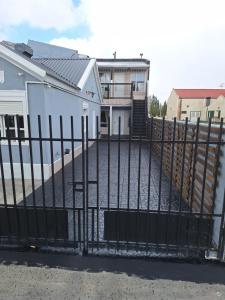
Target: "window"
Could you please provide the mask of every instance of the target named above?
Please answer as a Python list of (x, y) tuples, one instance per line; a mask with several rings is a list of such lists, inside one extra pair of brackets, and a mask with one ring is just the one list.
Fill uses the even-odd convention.
[(133, 91), (139, 91), (143, 92), (144, 90), (145, 74), (144, 72), (135, 72), (137, 73), (133, 73), (132, 76)]
[(18, 138), (16, 137), (24, 138), (25, 136), (25, 134), (24, 117), (21, 115), (18, 116), (14, 115), (0, 116), (0, 132), (1, 136), (6, 137), (13, 138)]
[(111, 75), (110, 72), (99, 72), (100, 82), (103, 83), (110, 83), (111, 79)]
[(187, 111), (181, 111), (182, 114), (187, 114)]
[(214, 118), (214, 111), (208, 111), (208, 116), (209, 120), (210, 118)]
[(110, 85), (108, 84), (105, 84), (101, 85), (101, 86), (103, 98), (108, 99), (109, 99), (110, 87)]

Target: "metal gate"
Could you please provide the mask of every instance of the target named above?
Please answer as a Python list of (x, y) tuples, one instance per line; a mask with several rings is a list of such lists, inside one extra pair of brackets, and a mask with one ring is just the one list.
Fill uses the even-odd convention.
[[(63, 251), (67, 248), (76, 252), (87, 254), (95, 254), (139, 256), (214, 257), (222, 260), (224, 251), (224, 214), (225, 210), (223, 174), (225, 167), (223, 163), (224, 139), (223, 119), (218, 125), (211, 124), (211, 119), (208, 124), (181, 122), (152, 118), (148, 120), (148, 136), (132, 138), (131, 129), (128, 137), (121, 136), (121, 122), (118, 118), (118, 136), (110, 136), (110, 127), (106, 136), (101, 136), (98, 116), (96, 120), (96, 131), (89, 126), (88, 117), (79, 120), (58, 118), (53, 121), (50, 115), (45, 128), (39, 115), (37, 121), (37, 130), (28, 115), (27, 120), (27, 131), (25, 135), (20, 135), (20, 124), (18, 116), (17, 131), (15, 136), (10, 135), (10, 122), (6, 122), (6, 132), (1, 135), (0, 149), (1, 181), (0, 226), (1, 246), (15, 245), (57, 248)], [(92, 135), (97, 132), (97, 136)]]

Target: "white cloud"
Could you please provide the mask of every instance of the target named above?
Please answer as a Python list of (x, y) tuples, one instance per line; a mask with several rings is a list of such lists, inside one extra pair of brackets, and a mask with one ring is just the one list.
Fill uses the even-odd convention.
[(82, 5), (77, 7), (74, 5), (72, 0), (11, 0), (3, 1), (5, 0), (0, 0), (0, 31), (3, 31), (7, 29), (7, 27), (19, 25), (25, 23), (33, 27), (44, 29), (50, 29), (52, 28), (58, 31), (66, 30), (72, 28), (80, 23), (84, 20), (84, 14), (83, 10)]
[[(31, 26), (44, 29), (53, 28), (62, 32), (61, 38), (50, 40), (51, 43), (76, 49), (80, 52), (96, 57), (112, 57), (112, 53), (116, 50), (118, 57), (138, 57), (141, 51), (145, 57), (151, 60), (151, 67), (150, 80), (151, 92), (159, 96), (161, 100), (166, 99), (173, 87), (217, 87), (220, 83), (225, 81), (225, 39), (225, 20), (224, 16), (225, 0), (112, 0), (81, 0), (81, 4), (77, 8), (71, 0), (7, 0), (7, 2), (0, 0), (0, 35), (6, 33), (5, 29), (10, 26), (26, 23)], [(62, 31), (72, 28), (84, 22), (89, 26), (92, 33), (90, 37), (68, 39)]]
[(173, 87), (218, 87), (220, 83), (225, 81), (225, 43), (224, 39), (225, 31), (225, 20), (224, 16), (225, 2), (222, 0), (191, 0), (187, 1), (177, 0), (141, 0), (137, 1), (127, 0), (116, 0), (112, 1), (98, 0), (83, 0), (82, 2), (88, 23), (93, 34), (87, 39), (69, 39), (64, 37), (50, 41), (52, 44), (67, 46), (78, 50), (79, 52), (98, 57), (112, 57), (112, 53), (116, 50), (119, 57), (138, 57), (140, 52), (143, 52), (145, 57), (151, 59), (151, 72), (150, 77), (151, 92), (159, 96), (161, 100), (166, 99)]

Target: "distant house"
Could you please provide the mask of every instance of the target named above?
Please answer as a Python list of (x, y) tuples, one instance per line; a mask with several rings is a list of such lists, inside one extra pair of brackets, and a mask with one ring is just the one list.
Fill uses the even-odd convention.
[[(70, 116), (74, 116), (74, 135), (77, 139), (81, 137), (81, 116), (89, 116), (89, 129), (88, 133), (90, 137), (96, 137), (96, 116), (100, 116), (100, 105), (102, 101), (101, 90), (96, 62), (97, 61), (86, 56), (80, 56), (77, 51), (36, 42), (30, 42), (30, 46), (23, 44), (16, 44), (4, 41), (0, 43), (0, 131), (2, 137), (23, 137), (28, 135), (27, 119), (26, 116), (30, 114), (32, 136), (38, 136), (38, 125), (37, 116), (41, 115), (43, 137), (49, 137), (49, 121), (48, 116), (52, 114), (52, 119), (53, 137), (60, 137), (60, 127), (59, 116), (62, 115), (64, 127), (64, 138), (71, 137), (70, 124)], [(30, 178), (30, 165), (29, 146), (27, 142), (22, 142), (25, 178)], [(10, 176), (9, 157), (7, 141), (1, 141), (1, 148), (5, 173), (5, 177)], [(21, 176), (19, 163), (18, 146), (17, 142), (12, 141), (13, 160), (14, 174), (16, 178)], [(40, 178), (40, 155), (38, 144), (34, 143), (33, 148), (34, 174), (35, 178)], [(50, 177), (50, 166), (51, 162), (49, 150), (47, 143), (43, 145), (43, 154), (45, 178)], [(60, 144), (54, 142), (54, 161), (59, 161), (61, 157)], [(71, 150), (71, 143), (67, 142), (64, 146), (65, 149)], [(75, 146), (77, 151), (81, 146), (78, 142)], [(18, 120), (15, 115), (19, 116), (19, 123), (20, 130), (18, 130)], [(8, 124), (6, 124), (6, 120), (5, 115), (8, 115)]]
[(187, 116), (190, 121), (196, 121), (198, 117), (203, 121), (208, 121), (209, 118), (212, 118), (212, 121), (215, 122), (219, 121), (221, 117), (225, 118), (225, 89), (173, 89), (168, 99), (167, 108), (167, 118), (171, 119), (175, 117), (179, 120), (184, 120)]
[(140, 58), (134, 59), (119, 59), (115, 58), (113, 59), (97, 59), (97, 61), (103, 96), (103, 102), (101, 108), (101, 134), (107, 134), (109, 129), (110, 135), (118, 135), (119, 131), (119, 116), (120, 118), (121, 122), (120, 135), (129, 135), (131, 128), (132, 130), (131, 134), (134, 136), (146, 135), (147, 102), (148, 96), (148, 86), (150, 66), (150, 60)]

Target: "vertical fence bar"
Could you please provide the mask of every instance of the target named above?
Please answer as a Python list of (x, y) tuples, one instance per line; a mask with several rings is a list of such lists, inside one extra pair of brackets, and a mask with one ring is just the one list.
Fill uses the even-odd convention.
[(138, 187), (137, 204), (137, 210), (135, 223), (136, 239), (136, 250), (137, 252), (138, 240), (138, 224), (140, 215), (139, 211), (140, 207), (140, 187), (141, 179), (140, 181), (141, 173), (141, 158), (142, 144), (142, 140), (140, 135), (139, 139), (138, 160)]
[(117, 206), (118, 210), (120, 206), (120, 149), (121, 151), (120, 146), (121, 148), (120, 140), (121, 136), (120, 138), (121, 130), (121, 117), (119, 117), (119, 121), (118, 134), (118, 173), (117, 180), (118, 184), (117, 189)]
[(119, 227), (119, 221), (118, 216), (120, 205), (120, 150), (121, 144), (120, 146), (121, 130), (121, 117), (119, 117), (118, 135), (118, 168), (117, 185), (118, 183), (117, 190), (117, 220), (116, 224), (117, 230), (117, 249), (118, 251), (119, 233), (118, 234)]
[(76, 181), (75, 175), (75, 171), (74, 148), (74, 120), (72, 115), (71, 118), (71, 146), (72, 164), (72, 180), (73, 188), (72, 192), (73, 206), (73, 234), (74, 250), (76, 247), (76, 227), (75, 214), (76, 206), (75, 199), (76, 201), (75, 188), (75, 179)]
[(4, 169), (3, 162), (2, 152), (1, 139), (1, 131), (0, 133), (0, 163), (1, 177), (2, 187), (3, 193), (4, 207), (6, 211), (7, 224), (8, 230), (8, 241), (12, 240), (11, 239), (11, 234), (12, 234), (11, 230), (11, 226), (10, 222), (8, 206), (7, 201), (7, 197), (5, 181)]
[(165, 121), (165, 117), (163, 117), (161, 137), (161, 143), (160, 160), (160, 165), (159, 182), (159, 192), (158, 203), (157, 216), (157, 220), (156, 224), (157, 224), (155, 231), (156, 239), (156, 245), (158, 249), (158, 236), (157, 231), (159, 224), (159, 217), (161, 209), (161, 194), (162, 176), (163, 158), (164, 143), (164, 139)]
[(111, 145), (110, 133), (111, 129), (110, 131), (110, 126), (111, 120), (109, 120), (108, 127), (108, 142), (107, 140), (108, 148), (107, 146), (108, 153), (107, 153), (108, 158), (107, 162), (108, 160), (108, 169), (107, 167), (108, 173), (108, 177), (107, 175), (108, 179), (108, 211), (110, 208), (110, 143)]
[(152, 164), (152, 135), (153, 131), (154, 121), (153, 117), (151, 117), (150, 122), (150, 128), (149, 145), (149, 158), (148, 175), (148, 190), (147, 207), (147, 211), (149, 211), (150, 207), (150, 199), (151, 183), (151, 176), (152, 168), (151, 170)]
[(130, 177), (131, 161), (131, 130), (129, 130), (129, 134), (128, 149), (128, 184), (127, 199), (127, 208), (129, 211), (130, 207)]
[(182, 161), (181, 179), (180, 186), (179, 203), (179, 212), (181, 212), (182, 208), (182, 201), (183, 185), (184, 174), (185, 160), (186, 149), (187, 135), (188, 123), (188, 119), (186, 116), (185, 123), (184, 140), (183, 142)]
[[(209, 120), (208, 127), (208, 131), (206, 145), (205, 159), (204, 164), (203, 180), (202, 189), (201, 205), (200, 208), (200, 214), (198, 222), (198, 231), (197, 235), (198, 239), (198, 249), (200, 246), (201, 240), (200, 236), (201, 230), (201, 225), (203, 216), (204, 202), (205, 191), (206, 179), (207, 168), (208, 160), (208, 152), (210, 139), (211, 129), (211, 117)], [(201, 236), (202, 238), (202, 233)]]
[[(111, 155), (110, 157), (111, 151), (110, 151), (111, 140), (110, 136), (111, 130), (110, 126), (111, 120), (109, 117), (108, 122), (108, 129), (107, 146), (107, 165), (108, 163), (107, 170), (108, 171), (107, 178), (107, 186), (108, 184), (107, 193), (107, 209), (110, 210), (110, 163)], [(109, 240), (107, 240), (107, 249), (109, 249)]]
[[(63, 130), (64, 132), (63, 125), (63, 118), (60, 114), (60, 135), (61, 153), (61, 158), (62, 176), (62, 188), (63, 206), (63, 210), (65, 211), (66, 204), (65, 195), (65, 169), (64, 152), (64, 135)], [(66, 243), (66, 239), (65, 234), (63, 238), (64, 242), (64, 246)]]
[(43, 202), (44, 218), (45, 226), (44, 234), (46, 243), (48, 243), (48, 225), (46, 207), (46, 202), (45, 187), (44, 170), (43, 163), (44, 165), (43, 152), (43, 147), (42, 132), (41, 117), (42, 116), (38, 115), (38, 129), (39, 137), (38, 135), (39, 141), (40, 161), (41, 165), (41, 174), (42, 190)]
[(97, 249), (99, 249), (99, 118), (97, 115), (96, 120), (96, 132), (97, 136), (96, 147), (96, 162), (97, 166), (96, 170), (97, 186), (97, 221), (96, 219), (97, 225)]
[[(88, 116), (86, 116), (86, 221), (86, 234), (87, 248), (87, 252), (88, 254), (89, 240), (89, 139), (88, 141), (89, 137), (88, 133), (89, 127), (88, 120)], [(93, 245), (92, 246), (93, 248)]]
[(17, 231), (17, 241), (20, 241), (21, 233), (21, 227), (17, 205), (17, 199), (15, 186), (14, 169), (13, 164), (13, 160), (12, 149), (10, 132), (9, 127), (9, 116), (7, 115), (5, 116), (6, 120), (6, 127), (7, 137), (9, 156), (10, 163), (11, 179), (12, 184), (13, 200), (16, 217)]
[(188, 123), (188, 119), (186, 116), (185, 122), (184, 137), (182, 151), (182, 162), (181, 175), (180, 184), (179, 201), (179, 210), (178, 208), (179, 213), (177, 217), (176, 232), (176, 245), (178, 251), (179, 249), (179, 238), (180, 220), (182, 207), (183, 195), (183, 184), (184, 174), (185, 160), (187, 136)]
[[(127, 209), (129, 212), (130, 206), (130, 177), (131, 173), (130, 175), (131, 163), (131, 127), (130, 125), (129, 133), (128, 150), (128, 182), (127, 199)], [(127, 234), (126, 240), (127, 244), (126, 242), (126, 249), (128, 252), (128, 246), (129, 242), (128, 240), (128, 236)], [(129, 223), (129, 219), (128, 217), (128, 221)], [(130, 226), (130, 224), (127, 225)]]
[(216, 167), (215, 165), (216, 170), (215, 174), (213, 190), (212, 207), (211, 213), (209, 217), (210, 221), (209, 228), (207, 235), (207, 240), (208, 250), (211, 246), (213, 225), (213, 217), (215, 206), (216, 189), (217, 185), (218, 172), (220, 161), (220, 156), (221, 146), (223, 131), (223, 124), (224, 120), (225, 119), (221, 118), (220, 123), (219, 135), (218, 139), (219, 143), (217, 147), (217, 150), (215, 155), (216, 159)]
[(165, 123), (165, 118), (163, 117), (162, 129), (161, 140), (161, 144), (160, 161), (160, 166), (159, 183), (159, 189), (158, 206), (158, 212), (160, 212), (161, 206), (161, 193), (162, 181), (161, 183), (162, 178), (162, 174), (163, 160), (164, 141), (164, 137)]
[(23, 201), (23, 205), (25, 213), (25, 224), (26, 222), (25, 237), (27, 244), (29, 240), (29, 220), (27, 208), (26, 195), (25, 183), (24, 174), (23, 158), (23, 154), (22, 149), (20, 131), (19, 117), (20, 116), (16, 115), (17, 128), (18, 138), (19, 153), (20, 167), (21, 173), (22, 187)]
[[(81, 235), (81, 226), (82, 228), (81, 221), (81, 211), (79, 208), (77, 212), (78, 212), (78, 241), (80, 244), (80, 251), (81, 249), (81, 242), (82, 244)], [(84, 248), (84, 246), (83, 249), (82, 249), (85, 255)], [(84, 208), (83, 210), (83, 215), (84, 213)], [(84, 221), (83, 223), (83, 228), (84, 226)]]
[(35, 217), (36, 233), (36, 237), (39, 237), (40, 235), (39, 228), (38, 215), (36, 205), (36, 197), (35, 190), (34, 173), (34, 167), (33, 154), (32, 137), (31, 130), (30, 117), (28, 114), (27, 116), (28, 136), (29, 148), (30, 163), (31, 175), (32, 195)]
[(175, 147), (176, 129), (176, 118), (174, 118), (173, 127), (172, 142), (171, 153), (170, 170), (170, 178), (169, 195), (168, 212), (167, 216), (166, 225), (166, 240), (167, 254), (169, 249), (168, 238), (169, 224), (169, 220), (171, 213), (172, 196), (173, 180), (173, 175), (174, 167), (173, 169), (174, 163), (174, 153)]
[(219, 237), (218, 252), (218, 257), (221, 261), (223, 259), (225, 243), (225, 191), (224, 189), (223, 201), (223, 205), (221, 215), (221, 220), (219, 233)]
[[(225, 230), (223, 226), (222, 231), (222, 240), (221, 247), (219, 253), (219, 257), (220, 261), (224, 262), (225, 256)], [(225, 214), (225, 211), (224, 212)]]
[(91, 249), (93, 253), (94, 245), (94, 239), (95, 241), (94, 236), (95, 229), (94, 231), (95, 227), (95, 210), (93, 207), (91, 210), (91, 237), (92, 245)]
[(200, 118), (198, 117), (196, 125), (195, 134), (194, 152), (193, 156), (192, 169), (192, 177), (191, 184), (190, 201), (189, 210), (187, 226), (187, 231), (186, 229), (187, 235), (187, 250), (189, 249), (190, 245), (190, 235), (189, 231), (190, 225), (190, 220), (192, 220), (193, 216), (193, 209), (194, 195), (195, 177), (196, 169), (197, 155), (197, 151), (199, 143), (199, 132), (200, 122)]
[[(86, 185), (85, 166), (85, 140), (84, 121), (84, 116), (82, 116), (81, 119), (82, 138), (82, 172), (83, 190), (83, 225), (83, 253), (84, 255), (87, 254), (87, 248), (86, 231), (85, 223), (86, 219), (86, 202), (85, 204), (86, 196)], [(80, 215), (78, 215), (78, 227), (80, 228), (79, 222), (80, 220)]]
[(60, 135), (61, 151), (61, 157), (62, 161), (61, 165), (62, 169), (62, 189), (63, 205), (63, 209), (65, 209), (65, 171), (64, 154), (64, 150), (63, 133), (63, 119), (61, 115), (60, 118)]
[(141, 179), (141, 162), (142, 146), (142, 139), (140, 135), (139, 142), (139, 149), (138, 164), (138, 191), (137, 204), (137, 208), (139, 211), (140, 207), (140, 195)]
[[(150, 122), (149, 142), (149, 153), (148, 170), (148, 186), (147, 203), (147, 212), (149, 212), (150, 208), (150, 200), (151, 182), (152, 164), (152, 137), (154, 121), (153, 117), (151, 117)], [(149, 236), (150, 225), (149, 216), (147, 219), (147, 230), (146, 228), (147, 236), (147, 240), (148, 240)], [(147, 241), (146, 244), (146, 255), (149, 247), (149, 242)]]
[(200, 119), (198, 116), (196, 127), (195, 138), (194, 151), (194, 155), (192, 167), (193, 168), (192, 177), (191, 189), (190, 200), (190, 212), (192, 215), (193, 205), (194, 188), (195, 182), (196, 164), (197, 158), (197, 153), (199, 138), (199, 131), (200, 123)]
[(56, 241), (58, 234), (58, 225), (57, 218), (56, 203), (55, 186), (55, 177), (54, 160), (53, 148), (53, 144), (52, 123), (52, 119), (50, 114), (49, 117), (49, 129), (50, 147), (51, 165), (51, 171), (52, 177), (51, 175), (52, 189), (52, 200), (54, 212), (55, 218), (55, 241)]

